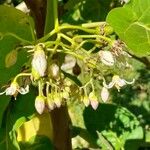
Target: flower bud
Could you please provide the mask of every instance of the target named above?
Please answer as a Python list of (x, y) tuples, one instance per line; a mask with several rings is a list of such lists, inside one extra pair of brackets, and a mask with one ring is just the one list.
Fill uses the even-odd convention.
[(42, 46), (41, 45), (37, 45), (36, 49), (35, 49), (32, 61), (32, 72), (33, 76), (35, 79), (39, 79), (39, 77), (43, 77), (45, 74), (45, 72), (47, 68), (47, 62), (45, 53)]
[(62, 97), (65, 99), (68, 99), (69, 97), (69, 93), (68, 92), (64, 90), (62, 93)]
[(94, 92), (91, 92), (89, 95), (90, 102), (93, 109), (96, 110), (99, 104), (98, 100)]
[(103, 87), (101, 91), (101, 97), (103, 102), (107, 102), (107, 101), (109, 97), (109, 92), (107, 88)]
[(43, 96), (37, 96), (35, 100), (35, 107), (38, 113), (41, 114), (42, 114), (45, 108), (45, 97)]
[(53, 100), (53, 96), (50, 94), (49, 94), (46, 100), (46, 101), (48, 108), (50, 111), (54, 109), (55, 108), (55, 104)]
[(56, 79), (59, 77), (59, 66), (56, 64), (55, 63), (51, 64), (48, 68), (48, 72), (50, 77)]
[(60, 94), (58, 93), (54, 93), (53, 99), (54, 97), (54, 102), (58, 108), (60, 107), (62, 102), (62, 98)]
[(70, 87), (65, 87), (65, 89), (64, 87), (65, 91), (69, 93), (70, 91), (71, 93), (71, 91)]
[(65, 62), (62, 64), (61, 69), (64, 71), (68, 73), (72, 73), (72, 70), (76, 63), (76, 59), (74, 57), (70, 55), (66, 55), (65, 58)]
[(114, 58), (111, 52), (109, 51), (105, 51), (101, 50), (99, 53), (100, 58), (103, 64), (104, 63), (105, 65), (112, 66), (113, 66), (115, 62)]
[(85, 106), (88, 107), (90, 103), (89, 98), (88, 96), (84, 96), (83, 99), (82, 99)]

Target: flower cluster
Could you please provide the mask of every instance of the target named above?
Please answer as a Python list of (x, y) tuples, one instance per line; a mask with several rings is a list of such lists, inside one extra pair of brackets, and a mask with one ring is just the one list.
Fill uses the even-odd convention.
[[(102, 49), (98, 52), (94, 53), (90, 53), (86, 51), (79, 48), (75, 51), (70, 52), (69, 50), (62, 51), (58, 49), (53, 49), (53, 51), (43, 43), (40, 43), (34, 46), (27, 46), (24, 48), (33, 48), (28, 52), (32, 52), (33, 55), (31, 59), (31, 64), (30, 73), (24, 73), (18, 74), (8, 88), (4, 92), (0, 93), (0, 95), (4, 94), (12, 96), (16, 99), (18, 93), (25, 94), (29, 92), (29, 85), (22, 87), (18, 85), (24, 85), (24, 83), (20, 83), (16, 81), (19, 77), (30, 76), (31, 82), (34, 86), (38, 87), (38, 95), (35, 99), (35, 108), (38, 113), (41, 114), (46, 110), (50, 111), (56, 108), (58, 108), (65, 104), (67, 100), (71, 98), (74, 99), (78, 97), (83, 102), (86, 107), (90, 105), (94, 109), (96, 110), (98, 106), (100, 101), (107, 102), (109, 98), (109, 91), (112, 87), (116, 87), (118, 91), (127, 84), (132, 84), (134, 81), (129, 82), (122, 78), (118, 75), (113, 75), (111, 83), (107, 84), (104, 78), (103, 68), (105, 68), (105, 64), (108, 68), (108, 70), (116, 67), (118, 63), (122, 65), (122, 64), (126, 66), (127, 62), (125, 58), (130, 56), (123, 50), (122, 42), (121, 44), (120, 41), (114, 41), (111, 46), (109, 50)], [(102, 88), (97, 87), (95, 84), (102, 82)], [(61, 57), (60, 61), (57, 60)], [(78, 95), (75, 98), (74, 95)], [(99, 90), (100, 92), (96, 92)]]

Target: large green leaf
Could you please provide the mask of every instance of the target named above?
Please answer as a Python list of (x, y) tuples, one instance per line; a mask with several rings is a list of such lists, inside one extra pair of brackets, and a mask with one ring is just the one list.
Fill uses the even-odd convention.
[[(32, 41), (34, 40), (32, 35), (32, 29), (33, 23), (31, 18), (22, 12), (14, 8), (6, 6), (0, 6), (0, 36), (1, 34), (0, 43), (0, 73), (1, 71), (0, 80), (0, 85), (1, 85), (7, 82), (10, 78), (14, 76), (20, 71), (21, 67), (26, 61), (27, 59), (26, 60), (27, 53), (26, 53), (21, 50), (19, 51), (18, 56), (17, 62), (12, 66), (8, 68), (6, 68), (5, 61), (5, 59), (8, 53), (19, 46), (21, 44), (27, 44), (31, 43), (28, 41)], [(21, 41), (18, 39), (13, 36), (16, 36), (21, 38), (26, 41)]]
[[(13, 62), (12, 63), (9, 56), (9, 61), (7, 65), (6, 63), (6, 57), (8, 61), (8, 53), (9, 55), (11, 51), (15, 49), (21, 44), (27, 44), (31, 43), (28, 41), (33, 41), (34, 39), (32, 32), (33, 24), (33, 22), (31, 18), (22, 12), (12, 7), (5, 6), (1, 5), (0, 8), (0, 87), (2, 87), (4, 85), (13, 77), (18, 73), (20, 72), (22, 66), (27, 60), (27, 54), (25, 51), (21, 50), (19, 50), (15, 59), (17, 59)], [(10, 98), (11, 97), (1, 96), (0, 97), (0, 127), (3, 114), (9, 102)], [(15, 37), (17, 37), (23, 39), (22, 41)], [(14, 57), (10, 57), (13, 59), (14, 59)], [(3, 88), (1, 91), (4, 90)]]
[(126, 44), (131, 50), (131, 51), (137, 55), (142, 56), (146, 56), (150, 54), (150, 14), (149, 16), (150, 8), (150, 1), (148, 0), (130, 0), (132, 1), (125, 5), (121, 8), (116, 8), (111, 11), (110, 12), (107, 17), (107, 22), (113, 27), (115, 31), (119, 36)]
[(96, 111), (91, 108), (86, 108), (84, 112), (84, 117), (85, 125), (88, 131), (95, 140), (97, 140), (99, 146), (101, 146), (105, 143), (101, 143), (105, 140), (99, 140), (99, 134), (97, 133), (101, 133), (102, 137), (103, 135), (106, 142), (107, 141), (108, 145), (112, 145), (116, 150), (119, 150), (124, 147), (126, 141), (129, 140), (139, 140), (143, 139), (143, 132), (142, 128), (139, 123), (139, 122), (135, 116), (125, 108), (110, 104), (100, 104), (100, 105)]

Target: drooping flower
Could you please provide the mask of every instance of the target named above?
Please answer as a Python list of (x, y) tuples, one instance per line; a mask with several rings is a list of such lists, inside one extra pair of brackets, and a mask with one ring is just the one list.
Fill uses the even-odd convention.
[(108, 66), (113, 66), (115, 62), (115, 60), (113, 54), (109, 51), (105, 51), (101, 50), (99, 53), (100, 58), (103, 64), (107, 65)]
[(47, 99), (43, 96), (40, 95), (36, 97), (35, 102), (35, 107), (38, 113), (41, 114), (44, 112), (45, 106), (45, 99)]
[(54, 109), (56, 105), (55, 105), (52, 94), (49, 93), (46, 100), (46, 103), (49, 110), (50, 111)]
[(98, 100), (95, 94), (96, 93), (92, 91), (91, 93), (90, 91), (89, 97), (90, 103), (93, 109), (96, 110), (99, 104)]
[(121, 79), (118, 75), (114, 75), (112, 78), (112, 81), (107, 85), (105, 81), (105, 79), (103, 83), (103, 84), (105, 88), (109, 89), (113, 87), (114, 85), (118, 90), (119, 92), (120, 90), (120, 88), (128, 84), (133, 84), (135, 80), (134, 78), (131, 82), (126, 81), (125, 79)]
[(83, 96), (82, 100), (85, 106), (88, 107), (90, 103), (89, 97), (87, 96)]
[(54, 63), (52, 64), (48, 67), (48, 70), (49, 76), (55, 79), (57, 79), (59, 76), (59, 72), (60, 70), (58, 65)]
[(101, 91), (101, 98), (103, 102), (107, 102), (107, 101), (109, 97), (109, 92), (107, 88), (103, 87)]
[(47, 65), (46, 54), (45, 54), (43, 45), (39, 44), (35, 47), (33, 58), (32, 61), (32, 73), (33, 77), (35, 80), (41, 78), (39, 77), (43, 77), (45, 74), (47, 67)]
[(62, 98), (60, 94), (61, 93), (54, 93), (54, 95), (53, 96), (55, 105), (59, 108), (61, 106), (62, 102)]
[(68, 73), (72, 73), (73, 68), (76, 64), (76, 60), (73, 56), (69, 55), (66, 55), (65, 58), (65, 60), (61, 67), (62, 70)]
[(18, 86), (20, 85), (16, 82), (12, 82), (8, 88), (6, 88), (6, 90), (4, 92), (0, 93), (0, 95), (4, 94), (5, 92), (6, 95), (10, 95), (15, 97), (15, 100), (18, 93), (19, 93), (23, 95), (29, 92), (29, 86), (28, 84), (25, 88)]

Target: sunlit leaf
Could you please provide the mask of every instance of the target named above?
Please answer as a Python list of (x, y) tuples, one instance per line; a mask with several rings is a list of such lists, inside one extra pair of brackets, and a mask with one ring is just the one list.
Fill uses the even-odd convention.
[(107, 17), (107, 22), (113, 27), (115, 31), (119, 36), (126, 44), (131, 50), (131, 51), (137, 55), (142, 56), (146, 56), (150, 54), (150, 14), (149, 16), (150, 8), (150, 1), (148, 0), (132, 0), (122, 8), (116, 8), (111, 11), (110, 12)]

